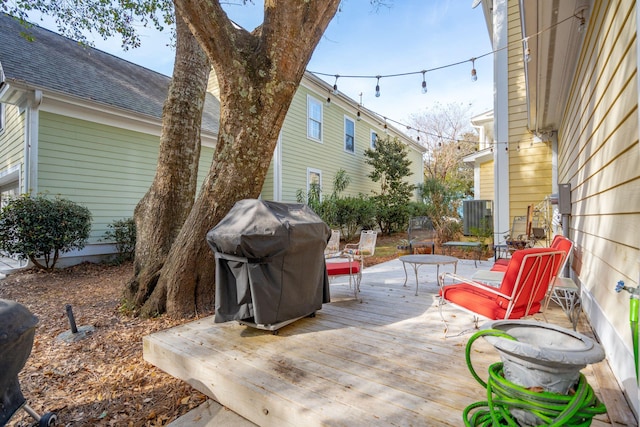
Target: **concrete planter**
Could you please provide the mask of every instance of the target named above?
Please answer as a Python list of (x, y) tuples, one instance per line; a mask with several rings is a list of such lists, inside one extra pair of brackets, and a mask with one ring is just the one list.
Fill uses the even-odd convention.
[[(581, 370), (588, 364), (600, 362), (605, 356), (603, 348), (590, 338), (571, 330), (565, 329), (551, 324), (524, 320), (501, 320), (485, 323), (481, 329), (497, 329), (517, 339), (517, 341), (495, 336), (483, 336), (487, 341), (494, 346), (499, 353), (503, 364), (504, 378), (512, 383), (528, 389), (540, 389), (549, 392), (567, 395), (578, 382)], [(537, 425), (538, 419), (531, 419), (531, 414), (514, 414), (522, 426)]]

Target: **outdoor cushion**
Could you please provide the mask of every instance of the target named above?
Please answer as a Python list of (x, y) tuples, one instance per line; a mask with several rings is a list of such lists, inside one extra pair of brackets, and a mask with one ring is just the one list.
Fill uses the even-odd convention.
[(492, 267), (491, 270), (492, 271), (506, 272), (508, 264), (510, 259), (505, 258), (501, 258), (496, 261)]
[(345, 261), (343, 262), (326, 262), (327, 272), (329, 276), (335, 276), (344, 275), (355, 274), (359, 273), (360, 269), (360, 262), (353, 262)]
[[(474, 312), (489, 319), (504, 319), (508, 305), (504, 303), (504, 298), (499, 297), (492, 293), (484, 292), (480, 288), (462, 283), (459, 283), (454, 286), (445, 286), (443, 289), (445, 299), (461, 307)], [(508, 318), (517, 319), (530, 315), (537, 313), (541, 307), (540, 302), (534, 302), (530, 308), (529, 313), (525, 313), (526, 305), (515, 306)], [(499, 304), (501, 299), (504, 304)]]

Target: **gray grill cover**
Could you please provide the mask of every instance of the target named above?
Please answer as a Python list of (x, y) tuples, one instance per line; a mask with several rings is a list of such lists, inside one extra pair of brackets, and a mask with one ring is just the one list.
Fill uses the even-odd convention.
[(257, 325), (272, 325), (308, 315), (321, 308), (323, 303), (330, 302), (329, 285), (324, 258), (324, 249), (330, 236), (330, 229), (308, 206), (301, 204), (289, 204), (251, 199), (238, 201), (227, 215), (212, 229), (207, 233), (206, 239), (216, 255), (215, 322), (252, 319)]
[(38, 320), (26, 307), (14, 301), (0, 299), (0, 426), (4, 426), (9, 421), (13, 415), (26, 401), (21, 391), (18, 375), (24, 366), (31, 352), (34, 339), (35, 331)]

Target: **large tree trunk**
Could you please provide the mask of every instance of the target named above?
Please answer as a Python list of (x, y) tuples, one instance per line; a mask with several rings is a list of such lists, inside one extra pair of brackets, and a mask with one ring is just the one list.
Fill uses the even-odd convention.
[[(341, 0), (317, 0), (281, 2), (265, 1), (265, 22), (251, 33), (235, 27), (221, 8), (218, 1), (176, 0), (176, 8), (186, 21), (213, 64), (220, 87), (221, 116), (219, 136), (212, 166), (195, 203), (169, 253), (153, 293), (143, 308), (143, 313), (151, 314), (165, 310), (173, 317), (188, 317), (212, 311), (214, 303), (214, 257), (205, 240), (206, 233), (224, 217), (236, 201), (246, 198), (256, 198), (260, 193), (277, 141), (279, 131), (311, 55), (326, 27), (336, 12)], [(166, 298), (166, 306), (161, 305)]]
[(134, 214), (137, 230), (134, 275), (125, 289), (125, 297), (130, 304), (137, 308), (146, 303), (156, 286), (160, 270), (164, 264), (167, 255), (193, 204), (196, 192), (198, 165), (201, 144), (200, 135), (202, 113), (210, 67), (208, 59), (184, 21), (177, 15), (176, 22), (177, 44), (173, 76), (163, 110), (163, 118), (156, 175), (150, 189), (137, 205)]

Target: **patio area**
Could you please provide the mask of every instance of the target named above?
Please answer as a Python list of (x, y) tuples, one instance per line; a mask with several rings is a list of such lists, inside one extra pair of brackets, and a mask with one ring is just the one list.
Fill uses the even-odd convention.
[[(214, 324), (212, 316), (144, 337), (144, 359), (165, 371), (187, 382), (197, 389), (241, 416), (261, 426), (462, 426), (462, 410), (469, 405), (486, 399), (486, 391), (471, 375), (465, 361), (465, 347), (473, 332), (472, 316), (450, 306), (442, 307), (452, 333), (465, 332), (458, 336), (444, 338), (443, 324), (439, 315), (435, 266), (425, 266), (419, 269), (419, 294), (415, 295), (415, 276), (410, 272), (406, 288), (402, 264), (398, 259), (364, 269), (359, 302), (354, 300), (345, 277), (331, 283), (331, 300), (312, 318), (304, 318), (282, 328), (277, 335), (233, 322)], [(598, 397), (607, 405), (608, 413), (594, 419), (593, 426), (636, 426), (637, 422), (605, 360), (582, 370)], [(486, 380), (489, 365), (500, 361), (498, 354), (483, 338), (473, 343), (472, 366)], [(549, 322), (571, 330), (571, 323), (560, 308), (552, 303), (545, 316)], [(458, 274), (470, 277), (476, 269), (473, 260), (461, 260), (457, 267)], [(592, 337), (591, 329), (582, 315), (577, 326), (579, 332)], [(489, 269), (493, 261), (480, 261), (477, 269)], [(442, 266), (440, 272), (451, 271), (451, 266)], [(540, 314), (536, 320), (545, 321)]]

